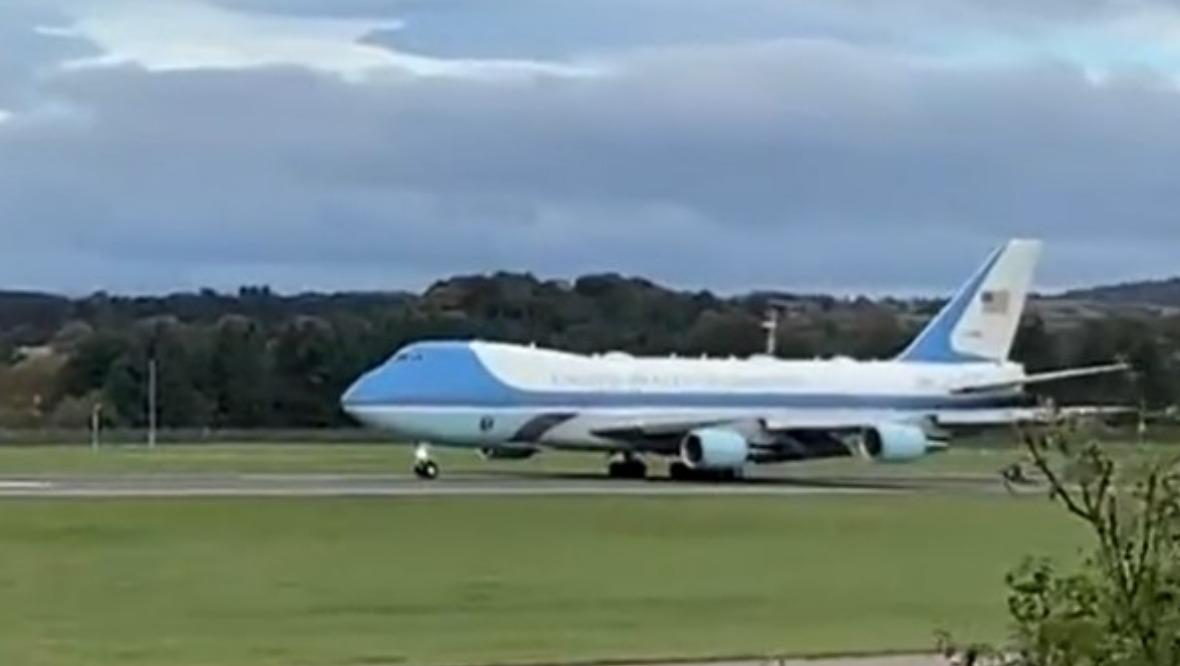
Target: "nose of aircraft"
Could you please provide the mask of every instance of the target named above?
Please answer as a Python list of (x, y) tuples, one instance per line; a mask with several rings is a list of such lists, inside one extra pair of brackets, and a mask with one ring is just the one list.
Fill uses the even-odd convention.
[(344, 411), (356, 418), (360, 418), (364, 405), (373, 403), (378, 397), (376, 389), (376, 383), (373, 379), (373, 372), (371, 371), (362, 375), (350, 384), (340, 397), (340, 404)]

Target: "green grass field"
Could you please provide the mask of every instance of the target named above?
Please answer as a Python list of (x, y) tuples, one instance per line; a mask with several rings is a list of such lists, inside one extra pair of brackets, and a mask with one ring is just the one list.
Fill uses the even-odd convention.
[[(617, 658), (726, 656), (929, 649), (939, 628), (976, 638), (999, 638), (1005, 628), (1003, 574), (1027, 553), (1071, 557), (1082, 535), (1059, 508), (1040, 497), (938, 495), (917, 496), (836, 496), (599, 498), (533, 497), (318, 499), (0, 500), (0, 662), (25, 666), (94, 665), (247, 666), (445, 664)], [(267, 472), (406, 473), (411, 449), (392, 445), (170, 445), (157, 448), (0, 447), (0, 478), (75, 474)], [(990, 474), (1022, 453), (1015, 447), (1003, 451), (962, 449), (907, 465), (878, 465), (855, 459), (766, 467), (764, 474), (926, 476)], [(546, 454), (530, 461), (484, 461), (473, 453), (439, 451), (445, 474), (486, 470), (601, 472), (599, 456)]]
[(1004, 631), (1002, 574), (1028, 552), (1071, 557), (1081, 536), (1059, 509), (1042, 498), (977, 497), (796, 497), (766, 498), (494, 498), (202, 500), (6, 500), (0, 507), (0, 663), (28, 666), (90, 665), (253, 666), (468, 663), (671, 656), (754, 655), (930, 648), (935, 630), (945, 628), (977, 638), (996, 638)]

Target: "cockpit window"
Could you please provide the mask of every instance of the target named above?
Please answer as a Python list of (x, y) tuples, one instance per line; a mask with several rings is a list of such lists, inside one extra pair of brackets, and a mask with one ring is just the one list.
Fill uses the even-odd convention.
[(411, 352), (408, 351), (404, 352), (400, 352), (394, 356), (391, 362), (396, 363), (418, 361), (422, 360), (422, 354), (418, 352)]

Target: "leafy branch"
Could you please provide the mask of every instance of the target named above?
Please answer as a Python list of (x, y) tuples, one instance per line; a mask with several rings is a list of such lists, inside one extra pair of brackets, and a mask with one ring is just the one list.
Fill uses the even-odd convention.
[(1029, 557), (1007, 576), (1009, 614), (1013, 630), (1007, 646), (974, 646), (973, 653), (1017, 666), (1180, 666), (1180, 467), (1175, 456), (1149, 458), (1139, 448), (1115, 456), (1096, 441), (1082, 437), (1076, 426), (1052, 415), (1046, 424), (1022, 429), (1021, 435), (1031, 466), (1048, 487), (1050, 499), (1062, 506), (1068, 515), (1084, 524), (1092, 540), (1084, 559), (1075, 571), (1064, 572), (1047, 559)]

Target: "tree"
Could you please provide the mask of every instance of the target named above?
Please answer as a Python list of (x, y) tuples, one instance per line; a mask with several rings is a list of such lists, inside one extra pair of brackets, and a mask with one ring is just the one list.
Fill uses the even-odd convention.
[(338, 424), (342, 418), (336, 401), (325, 401), (323, 395), (338, 396), (347, 382), (338, 375), (338, 359), (344, 352), (335, 337), (335, 331), (323, 319), (307, 318), (287, 324), (279, 333), (272, 350), (274, 375), (277, 385), (274, 389), (275, 412), (290, 414), (289, 422), (300, 427), (321, 427)]
[(1033, 313), (1019, 328), (1013, 345), (1012, 358), (1024, 364), (1028, 372), (1039, 372), (1058, 367), (1057, 352), (1057, 347), (1042, 317)]
[(1136, 381), (1140, 397), (1146, 407), (1150, 409), (1160, 409), (1168, 407), (1174, 398), (1176, 389), (1175, 371), (1171, 358), (1164, 354), (1161, 342), (1145, 337), (1137, 342), (1128, 352), (1128, 360), (1136, 373)]
[(116, 362), (132, 350), (134, 342), (127, 336), (113, 331), (96, 333), (78, 344), (57, 377), (58, 391), (61, 397), (74, 397), (86, 394), (90, 391), (103, 385)]
[(883, 309), (875, 308), (867, 311), (862, 320), (861, 333), (853, 343), (852, 355), (862, 359), (885, 358), (900, 352), (907, 342), (905, 334), (899, 323), (895, 314)]
[(1048, 484), (1050, 495), (1071, 517), (1084, 523), (1093, 542), (1082, 564), (1075, 571), (1063, 571), (1046, 559), (1029, 557), (1008, 576), (1008, 604), (1013, 630), (1010, 642), (1001, 648), (977, 646), (979, 652), (1018, 666), (1180, 666), (1180, 467), (1173, 458), (1114, 457), (1093, 440), (1078, 444), (1078, 434), (1064, 424), (1054, 422), (1036, 436), (1025, 438), (1031, 463)]
[(212, 426), (258, 427), (265, 424), (270, 411), (268, 401), (267, 380), (269, 370), (265, 336), (255, 322), (244, 317), (228, 316), (217, 323), (213, 330), (206, 363), (205, 389), (213, 408)]
[[(158, 423), (163, 427), (337, 427), (352, 424), (338, 408), (339, 394), (355, 377), (410, 341), (444, 338), (511, 340), (580, 352), (618, 350), (634, 354), (744, 356), (764, 350), (763, 319), (769, 298), (792, 301), (791, 314), (778, 326), (778, 355), (795, 358), (845, 356), (876, 358), (892, 356), (944, 302), (763, 293), (731, 296), (664, 288), (645, 279), (614, 274), (587, 275), (571, 280), (548, 280), (526, 273), (503, 272), (442, 280), (420, 294), (390, 292), (277, 294), (264, 286), (251, 286), (229, 295), (206, 290), (160, 296), (119, 296), (100, 293), (80, 299), (21, 293), (0, 294), (0, 384), (25, 383), (31, 361), (50, 351), (53, 367), (37, 366), (33, 390), (0, 391), (13, 423), (36, 424), (69, 399), (99, 395), (106, 411), (118, 426), (143, 426), (147, 419), (149, 359), (156, 358)], [(1177, 403), (1180, 396), (1180, 317), (1145, 317), (1134, 308), (1053, 303), (1050, 299), (1031, 307), (1012, 354), (1032, 372), (1075, 364), (1106, 363), (1121, 355), (1136, 367), (1136, 382), (1112, 375), (1036, 385), (1035, 389), (1063, 403), (1140, 404), (1155, 413)], [(10, 358), (12, 368), (3, 368), (5, 351), (33, 350), (28, 359)]]

